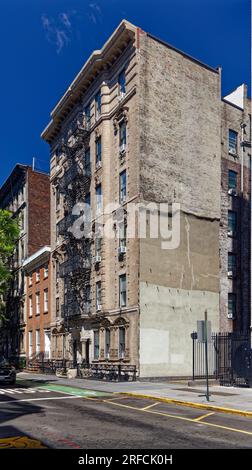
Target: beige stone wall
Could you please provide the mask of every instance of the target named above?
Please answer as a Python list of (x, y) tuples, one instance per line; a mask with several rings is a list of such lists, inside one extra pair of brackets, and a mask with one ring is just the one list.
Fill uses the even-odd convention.
[(220, 184), (220, 81), (218, 73), (207, 68), (147, 36), (143, 35), (140, 42), (140, 75), (141, 91), (140, 114), (140, 189), (142, 199), (146, 202), (175, 202), (181, 204), (181, 217), (180, 242), (178, 248), (171, 250), (162, 250), (160, 238), (141, 240), (140, 247), (140, 372), (142, 376), (184, 376), (192, 374), (192, 361), (191, 354), (192, 342), (190, 334), (196, 327), (196, 320), (202, 319), (206, 308), (215, 329), (218, 329), (219, 307), (219, 252)]

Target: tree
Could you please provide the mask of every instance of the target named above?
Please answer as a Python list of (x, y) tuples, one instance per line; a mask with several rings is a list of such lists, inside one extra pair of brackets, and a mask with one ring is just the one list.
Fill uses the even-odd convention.
[(12, 215), (9, 211), (0, 209), (0, 320), (4, 319), (4, 295), (6, 292), (12, 275), (11, 273), (9, 259), (13, 255), (16, 243), (19, 233), (18, 220), (12, 218)]

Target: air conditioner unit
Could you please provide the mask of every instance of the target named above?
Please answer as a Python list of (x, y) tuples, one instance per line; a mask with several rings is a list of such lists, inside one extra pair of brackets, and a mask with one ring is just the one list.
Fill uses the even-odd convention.
[(236, 190), (232, 188), (231, 187), (228, 191), (228, 194), (232, 196), (237, 196)]
[(120, 93), (118, 96), (118, 101), (122, 101), (126, 94), (127, 93), (121, 92)]
[(233, 155), (237, 155), (237, 153), (236, 149), (232, 148), (229, 148), (229, 153)]
[(119, 151), (120, 155), (124, 155), (126, 151), (126, 144), (122, 144), (119, 149)]
[(127, 250), (126, 247), (121, 245), (120, 247), (119, 245), (118, 251), (119, 255), (124, 254), (125, 254)]
[(102, 309), (102, 305), (101, 304), (97, 304), (97, 311), (101, 311)]
[(228, 272), (228, 278), (233, 278), (234, 276), (234, 274), (232, 270), (231, 270), (229, 271)]
[(101, 262), (101, 256), (99, 255), (95, 255), (93, 259), (95, 265), (96, 264)]
[(101, 161), (97, 161), (96, 164), (96, 169), (98, 169), (102, 167), (102, 162)]
[(234, 317), (233, 313), (228, 313), (227, 316), (228, 319), (234, 319)]

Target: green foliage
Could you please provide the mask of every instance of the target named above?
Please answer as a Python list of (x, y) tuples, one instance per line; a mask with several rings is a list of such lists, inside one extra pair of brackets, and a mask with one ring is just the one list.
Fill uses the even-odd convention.
[(12, 219), (12, 214), (8, 211), (0, 209), (0, 319), (3, 318), (4, 304), (3, 297), (7, 290), (9, 282), (11, 278), (11, 273), (9, 265), (9, 258), (13, 255), (16, 241), (19, 235), (18, 220)]

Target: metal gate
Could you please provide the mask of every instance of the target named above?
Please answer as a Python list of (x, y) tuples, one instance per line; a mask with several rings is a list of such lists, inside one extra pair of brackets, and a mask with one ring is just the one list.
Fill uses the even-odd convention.
[[(234, 332), (230, 333), (212, 333), (211, 340), (208, 344), (208, 363), (209, 377), (219, 379), (221, 385), (230, 386), (242, 386), (247, 387), (252, 386), (252, 358), (250, 342), (250, 332)], [(205, 344), (198, 342), (196, 331), (191, 335), (193, 343), (193, 349), (192, 353), (193, 359), (193, 379), (205, 378)]]

